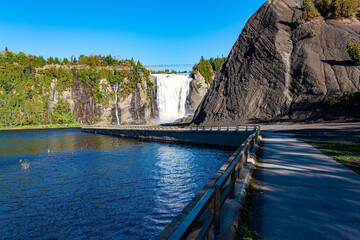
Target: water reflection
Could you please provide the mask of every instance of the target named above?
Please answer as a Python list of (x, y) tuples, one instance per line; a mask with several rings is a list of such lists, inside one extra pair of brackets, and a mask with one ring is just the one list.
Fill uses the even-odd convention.
[[(157, 182), (158, 190), (154, 196), (157, 208), (156, 210), (161, 213), (162, 217), (166, 217), (174, 210), (177, 212), (181, 211), (185, 203), (192, 198), (193, 192), (189, 190), (197, 186), (191, 179), (191, 172), (195, 167), (194, 158), (191, 149), (181, 148), (183, 149), (175, 149), (165, 145), (158, 148), (157, 161), (156, 165), (159, 169), (153, 170), (158, 172), (158, 174), (154, 174), (154, 178)], [(173, 201), (173, 199), (177, 199), (177, 201)], [(160, 219), (155, 219), (159, 221)]]
[(152, 239), (171, 221), (214, 174), (232, 152), (201, 148), (188, 145), (174, 145), (151, 142), (144, 142), (85, 133), (78, 130), (41, 130), (33, 131), (0, 132), (0, 238), (11, 239), (86, 239), (90, 238), (105, 239)]
[(151, 229), (160, 226), (164, 229), (176, 216), (205, 185), (224, 163), (228, 156), (233, 151), (228, 149), (227, 154), (216, 149), (198, 148), (194, 152), (194, 147), (183, 145), (179, 146), (175, 149), (170, 145), (162, 145), (157, 150), (156, 165), (158, 168), (153, 170), (156, 183), (156, 190), (152, 196), (154, 202), (156, 214), (148, 217), (149, 221), (155, 223)]
[(91, 149), (95, 150), (110, 151), (114, 149), (114, 144), (118, 146), (123, 144), (126, 148), (130, 148), (136, 145), (136, 141), (127, 139), (116, 138), (116, 141), (102, 141), (106, 138), (113, 138), (108, 136), (101, 136), (93, 134), (81, 134), (81, 130), (66, 130), (61, 129), (57, 130), (53, 130), (50, 134), (47, 130), (15, 131), (0, 131), (0, 154), (14, 154), (14, 155), (22, 153), (31, 154), (35, 154), (43, 152), (54, 153), (55, 150), (64, 150), (69, 151)]

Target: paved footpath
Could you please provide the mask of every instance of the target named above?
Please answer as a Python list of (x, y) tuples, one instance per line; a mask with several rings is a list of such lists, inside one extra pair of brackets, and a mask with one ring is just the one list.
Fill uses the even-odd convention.
[(264, 132), (264, 141), (263, 162), (260, 168), (263, 174), (263, 207), (261, 211), (262, 217), (262, 232), (265, 239), (360, 239), (360, 176), (304, 142), (297, 140), (290, 134)]

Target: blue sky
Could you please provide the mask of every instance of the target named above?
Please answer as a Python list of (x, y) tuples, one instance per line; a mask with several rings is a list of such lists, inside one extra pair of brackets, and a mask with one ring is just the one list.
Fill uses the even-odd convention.
[(242, 1), (238, 0), (208, 1), (191, 1), (187, 0), (179, 1), (112, 1), (108, 0), (96, 1), (67, 1), (50, 1), (2, 1), (0, 5), (2, 9), (0, 16), (0, 49), (7, 47), (10, 51), (17, 52), (21, 51), (37, 55), (60, 57), (78, 56), (82, 54), (111, 54), (122, 59), (133, 58), (140, 61), (144, 64), (175, 64), (196, 63), (202, 55), (206, 58), (220, 56), (227, 56), (249, 17), (266, 1), (260, 0)]

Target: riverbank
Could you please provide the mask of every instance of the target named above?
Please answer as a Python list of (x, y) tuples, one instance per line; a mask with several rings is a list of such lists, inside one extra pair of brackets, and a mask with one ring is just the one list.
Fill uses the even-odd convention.
[(55, 129), (80, 128), (84, 125), (79, 123), (78, 123), (75, 123), (71, 124), (56, 124), (38, 125), (28, 125), (22, 126), (6, 127), (2, 127), (1, 126), (0, 131), (4, 131), (23, 130), (28, 130), (47, 129)]

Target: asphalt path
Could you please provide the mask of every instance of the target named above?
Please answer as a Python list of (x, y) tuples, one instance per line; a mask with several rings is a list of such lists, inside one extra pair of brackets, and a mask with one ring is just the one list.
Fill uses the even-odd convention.
[(332, 159), (306, 143), (301, 139), (330, 140), (358, 140), (360, 133), (360, 123), (341, 124), (283, 125), (262, 126), (263, 134), (263, 147), (262, 162), (259, 169), (262, 174), (260, 188), (262, 195), (262, 205), (259, 209), (261, 218), (261, 232), (265, 240), (266, 239), (360, 239), (360, 176)]
[(266, 125), (261, 125), (261, 130), (266, 132), (281, 133), (290, 133), (294, 134), (297, 139), (304, 140), (334, 141), (351, 141), (360, 142), (360, 122), (349, 122), (347, 123), (326, 123), (304, 124), (288, 124)]

